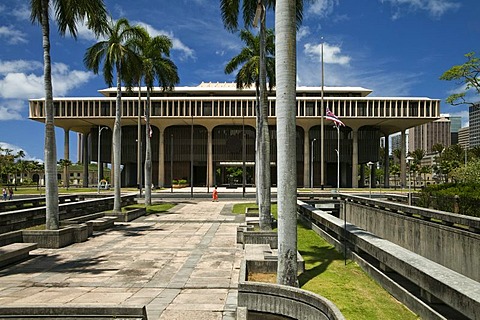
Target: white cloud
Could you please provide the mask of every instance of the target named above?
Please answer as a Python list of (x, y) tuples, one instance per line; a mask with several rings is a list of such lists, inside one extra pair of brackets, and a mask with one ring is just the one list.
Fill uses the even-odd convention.
[(0, 80), (0, 97), (8, 99), (34, 98), (38, 98), (44, 96), (43, 83), (43, 77), (34, 74), (16, 73), (11, 72), (7, 74), (4, 78)]
[[(341, 55), (340, 47), (329, 45), (324, 47), (324, 77), (326, 86), (359, 86), (373, 90), (372, 96), (409, 96), (412, 90), (421, 77), (420, 73), (409, 73), (395, 70), (391, 70), (391, 61), (383, 61), (375, 60), (374, 67), (371, 60), (363, 57), (361, 52), (356, 52), (356, 58), (354, 59), (347, 54)], [(320, 86), (322, 69), (320, 59), (320, 46), (311, 44), (302, 51), (299, 51), (297, 67), (297, 77), (298, 85), (303, 86)], [(388, 67), (389, 71), (385, 72)]]
[(27, 43), (26, 34), (21, 31), (16, 29), (11, 26), (10, 27), (4, 26), (0, 26), (0, 38), (5, 38), (8, 44), (12, 44)]
[(185, 45), (181, 40), (175, 37), (173, 33), (163, 30), (158, 30), (148, 24), (141, 22), (133, 22), (133, 24), (137, 24), (145, 28), (151, 36), (163, 35), (168, 36), (171, 40), (173, 45), (172, 50), (177, 50), (183, 53), (180, 58), (182, 60), (191, 59), (195, 60), (196, 58), (194, 50)]
[(11, 153), (14, 155), (18, 153), (19, 151), (23, 151), (25, 155), (26, 156), (22, 159), (24, 160), (33, 161), (37, 161), (41, 163), (43, 163), (43, 160), (35, 158), (29, 155), (28, 152), (25, 151), (25, 149), (19, 146), (5, 142), (0, 141), (0, 147), (4, 148), (2, 149), (8, 149), (13, 151)]
[(20, 120), (23, 118), (22, 117), (19, 111), (14, 107), (13, 109), (9, 108), (11, 107), (10, 102), (8, 102), (4, 101), (5, 104), (9, 104), (8, 106), (2, 105), (0, 105), (0, 121), (16, 120)]
[(339, 4), (339, 0), (315, 0), (307, 10), (307, 14), (312, 14), (317, 15), (322, 17), (326, 17), (332, 13), (335, 6)]
[[(342, 51), (340, 46), (333, 45), (327, 44), (329, 43), (324, 43), (323, 48), (323, 53), (324, 63), (329, 64), (334, 64), (347, 65), (350, 63), (351, 57), (345, 55), (341, 55), (341, 51)], [(304, 50), (305, 54), (313, 59), (320, 61), (321, 57), (321, 44), (314, 44), (308, 43), (304, 45)]]
[[(0, 116), (0, 120), (7, 120), (22, 119), (21, 113), (26, 107), (25, 99), (45, 97), (43, 74), (37, 74), (30, 72), (38, 67), (36, 62), (25, 61), (17, 60), (19, 61), (6, 62), (4, 61), (0, 63), (0, 69), (5, 76), (0, 79), (0, 99)], [(52, 79), (54, 92), (54, 96), (64, 96), (71, 90), (87, 82), (93, 75), (92, 73), (79, 70), (72, 70), (66, 65), (62, 63), (54, 63), (52, 67)], [(19, 71), (23, 70), (23, 72), (12, 72), (13, 66), (19, 66)]]
[(24, 4), (17, 6), (15, 9), (10, 12), (10, 14), (17, 18), (19, 20), (28, 21), (30, 20), (31, 10), (28, 5)]
[(42, 62), (25, 60), (20, 60), (4, 61), (0, 60), (0, 74), (6, 74), (14, 72), (30, 72), (36, 70), (41, 70), (43, 66)]
[(407, 6), (407, 10), (418, 11), (425, 11), (432, 17), (437, 19), (449, 11), (455, 11), (461, 7), (461, 3), (453, 1), (447, 0), (379, 0), (383, 3), (390, 3), (394, 8), (396, 10), (392, 17), (395, 20), (401, 17), (403, 8)]
[(307, 26), (301, 26), (297, 32), (297, 41), (299, 41), (304, 38), (306, 37), (311, 33), (309, 27)]

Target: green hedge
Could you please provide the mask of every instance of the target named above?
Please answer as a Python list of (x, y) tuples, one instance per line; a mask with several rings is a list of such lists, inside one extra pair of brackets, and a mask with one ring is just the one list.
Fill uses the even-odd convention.
[(447, 184), (431, 185), (424, 188), (420, 194), (419, 197), (418, 205), (423, 207), (450, 212), (455, 212), (455, 204), (458, 200), (458, 214), (480, 217), (480, 209), (479, 205), (480, 201), (480, 184), (470, 184), (448, 183)]

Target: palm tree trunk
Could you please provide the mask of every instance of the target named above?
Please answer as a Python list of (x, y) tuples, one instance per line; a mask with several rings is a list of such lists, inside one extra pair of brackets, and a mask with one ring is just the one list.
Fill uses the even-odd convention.
[(255, 174), (256, 196), (256, 205), (259, 205), (261, 203), (260, 182), (260, 143), (260, 126), (261, 128), (260, 121), (260, 117), (261, 113), (260, 108), (260, 90), (258, 80), (255, 84), (256, 94), (256, 102), (255, 106), (256, 118), (256, 127), (255, 135), (256, 133), (255, 148)]
[(45, 110), (46, 117), (45, 124), (45, 138), (44, 155), (45, 159), (46, 215), (46, 230), (55, 230), (59, 228), (58, 190), (56, 158), (56, 147), (54, 123), (53, 92), (51, 74), (50, 39), (49, 38), (49, 19), (48, 14), (49, 4), (49, 0), (42, 0), (42, 18), (41, 23), (43, 39), (42, 41), (44, 56), (44, 75), (45, 97)]
[(139, 192), (139, 196), (141, 199), (142, 195), (142, 164), (141, 166), (142, 158), (142, 145), (141, 124), (141, 80), (139, 80), (138, 83), (138, 106), (137, 127), (137, 179)]
[(146, 136), (145, 140), (146, 144), (145, 167), (145, 205), (148, 206), (152, 204), (151, 196), (152, 188), (152, 174), (151, 145), (150, 122), (150, 92), (151, 88), (147, 87), (147, 101), (145, 109), (146, 127)]
[(116, 102), (116, 109), (114, 126), (113, 133), (113, 140), (112, 142), (113, 146), (114, 178), (114, 206), (113, 211), (118, 213), (121, 212), (121, 123), (122, 111), (121, 88), (121, 64), (119, 61), (116, 66), (117, 89)]
[(262, 15), (260, 30), (260, 62), (259, 73), (260, 95), (260, 126), (259, 131), (260, 135), (259, 144), (260, 148), (259, 152), (260, 160), (259, 162), (261, 167), (259, 177), (260, 177), (259, 190), (260, 195), (259, 200), (259, 224), (261, 230), (271, 230), (271, 212), (270, 208), (271, 202), (270, 159), (270, 141), (268, 123), (268, 101), (266, 89), (266, 61), (265, 57), (266, 53), (265, 36), (266, 31), (265, 18), (265, 12)]
[(277, 142), (278, 147), (277, 151), (278, 189), (278, 254), (277, 283), (292, 286), (298, 286), (297, 273), (297, 244), (296, 209), (296, 127), (295, 119), (296, 106), (296, 27), (295, 23), (296, 11), (295, 0), (276, 0), (275, 25), (276, 35), (275, 39), (276, 75)]

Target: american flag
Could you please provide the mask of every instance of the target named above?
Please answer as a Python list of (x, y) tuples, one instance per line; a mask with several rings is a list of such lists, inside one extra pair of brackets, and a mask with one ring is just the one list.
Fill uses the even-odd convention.
[(334, 122), (335, 124), (335, 126), (345, 126), (343, 122), (327, 107), (326, 110), (326, 114), (325, 118)]

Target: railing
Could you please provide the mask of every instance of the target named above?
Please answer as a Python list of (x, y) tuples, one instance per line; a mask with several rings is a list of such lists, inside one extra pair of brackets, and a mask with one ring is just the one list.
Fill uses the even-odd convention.
[[(409, 117), (438, 118), (440, 113), (440, 100), (425, 98), (387, 98), (347, 97), (343, 98), (333, 97), (324, 97), (323, 106), (327, 107), (338, 116), (344, 118), (370, 118), (377, 117), (388, 118)], [(152, 97), (151, 102), (151, 117), (255, 117), (255, 97)], [(107, 117), (115, 117), (115, 98), (55, 98), (54, 103), (55, 117), (60, 118), (74, 117), (78, 118)], [(296, 105), (297, 117), (321, 117), (322, 100), (318, 97), (298, 97)], [(122, 117), (138, 117), (139, 103), (138, 98), (126, 97), (122, 99)], [(30, 104), (30, 118), (45, 118), (44, 99), (31, 99)], [(268, 98), (268, 109), (269, 117), (276, 117), (276, 103), (275, 98)], [(142, 99), (142, 109), (147, 100)], [(140, 109), (142, 117), (144, 111)]]

